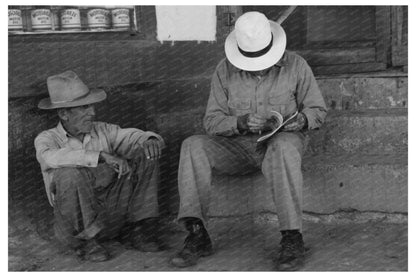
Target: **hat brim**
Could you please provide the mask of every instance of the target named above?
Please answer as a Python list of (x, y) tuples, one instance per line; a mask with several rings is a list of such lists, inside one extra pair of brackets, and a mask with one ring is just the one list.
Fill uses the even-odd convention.
[(228, 60), (236, 67), (243, 70), (250, 71), (256, 71), (266, 69), (272, 66), (278, 62), (283, 55), (286, 48), (286, 35), (282, 27), (277, 23), (273, 21), (269, 20), (272, 34), (273, 32), (273, 44), (269, 51), (265, 54), (259, 57), (255, 57), (251, 58), (245, 56), (239, 51), (235, 33), (236, 33), (234, 29), (228, 36), (225, 42), (225, 53)]
[(52, 103), (50, 99), (51, 98), (45, 98), (40, 101), (38, 105), (38, 108), (43, 109), (50, 110), (48, 109), (67, 108), (74, 107), (92, 104), (95, 103), (100, 102), (106, 99), (107, 96), (104, 90), (100, 89), (92, 89), (85, 97), (72, 101), (68, 102), (58, 103)]

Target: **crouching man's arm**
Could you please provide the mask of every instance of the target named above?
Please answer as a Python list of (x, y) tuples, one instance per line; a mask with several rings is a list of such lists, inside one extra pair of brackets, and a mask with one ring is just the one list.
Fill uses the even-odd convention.
[(106, 124), (107, 131), (110, 135), (110, 140), (113, 150), (117, 155), (127, 159), (131, 159), (137, 156), (140, 151), (144, 151), (146, 158), (153, 160), (159, 159), (162, 153), (162, 149), (166, 146), (165, 145), (163, 138), (159, 135), (153, 132), (140, 130), (135, 128), (122, 128), (116, 125)]
[(39, 134), (35, 141), (36, 155), (37, 159), (41, 165), (42, 171), (46, 171), (50, 169), (53, 169), (65, 167), (97, 167), (100, 152), (91, 150), (81, 149), (76, 150), (71, 148), (60, 148), (56, 141), (47, 132)]

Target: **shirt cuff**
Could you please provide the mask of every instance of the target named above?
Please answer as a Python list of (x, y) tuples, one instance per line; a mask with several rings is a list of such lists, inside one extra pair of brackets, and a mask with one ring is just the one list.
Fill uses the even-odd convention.
[(240, 135), (245, 135), (246, 133), (246, 131), (242, 132), (241, 133), (238, 129), (238, 125), (237, 120), (238, 122), (238, 118), (237, 116), (233, 116), (231, 122), (231, 127), (233, 134)]
[(314, 118), (314, 117), (311, 113), (311, 112), (307, 110), (304, 110), (300, 112), (305, 115), (305, 116), (307, 120), (307, 129), (309, 130), (317, 128), (315, 127), (317, 126), (313, 126)]
[(149, 138), (154, 137), (163, 143), (164, 146), (165, 144), (165, 143), (162, 137), (159, 135), (155, 133), (150, 131), (146, 131), (140, 138), (138, 141), (138, 144), (139, 142), (140, 146), (143, 146), (143, 143), (149, 139)]
[(90, 167), (97, 167), (99, 158), (100, 151), (91, 151), (87, 150), (85, 154), (85, 162), (86, 162), (85, 166)]

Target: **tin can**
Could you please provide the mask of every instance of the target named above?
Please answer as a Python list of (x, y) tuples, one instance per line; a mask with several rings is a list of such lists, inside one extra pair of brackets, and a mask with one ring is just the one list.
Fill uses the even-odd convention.
[(33, 31), (38, 31), (51, 30), (52, 26), (51, 10), (47, 9), (37, 9), (31, 11), (31, 19), (32, 27)]
[(88, 27), (93, 30), (96, 29), (106, 29), (110, 28), (110, 13), (108, 10), (102, 9), (93, 9), (88, 11), (87, 15), (88, 23)]
[(66, 9), (61, 11), (61, 17), (60, 15), (61, 23), (61, 29), (64, 30), (71, 30), (80, 31), (81, 29), (81, 20), (80, 13), (79, 9)]
[(112, 10), (112, 18), (113, 28), (118, 29), (128, 29), (130, 26), (130, 19), (129, 10), (127, 9), (116, 9)]
[(21, 10), (15, 9), (9, 9), (8, 12), (8, 30), (11, 31), (22, 31), (23, 29), (22, 18), (22, 14)]

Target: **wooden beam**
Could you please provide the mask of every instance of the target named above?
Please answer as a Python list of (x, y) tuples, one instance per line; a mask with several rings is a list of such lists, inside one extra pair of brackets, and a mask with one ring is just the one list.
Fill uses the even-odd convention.
[(279, 17), (276, 21), (278, 24), (282, 25), (285, 20), (292, 14), (297, 7), (298, 6), (291, 6), (285, 10)]

